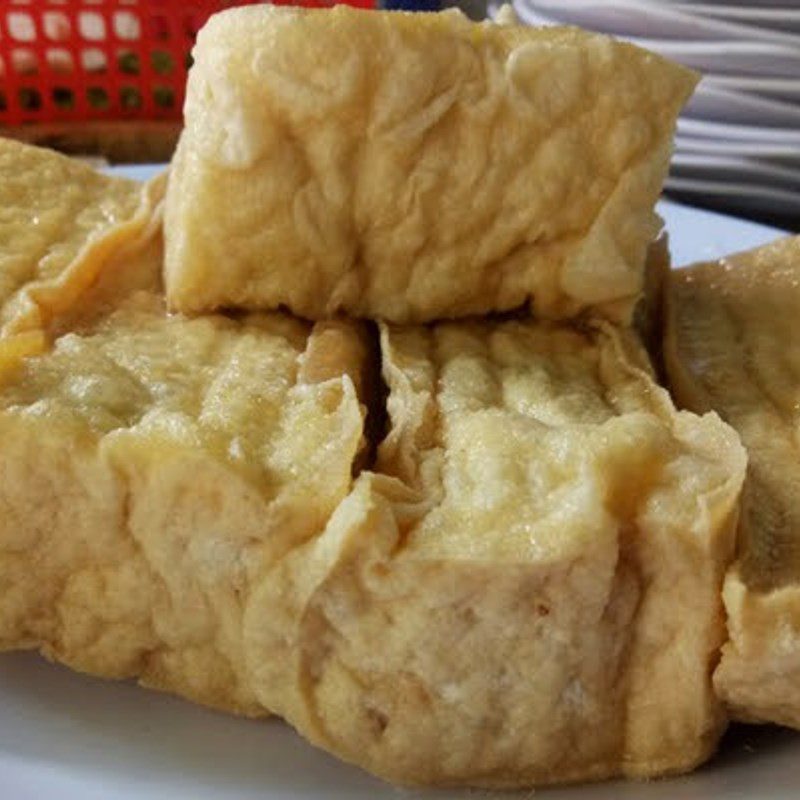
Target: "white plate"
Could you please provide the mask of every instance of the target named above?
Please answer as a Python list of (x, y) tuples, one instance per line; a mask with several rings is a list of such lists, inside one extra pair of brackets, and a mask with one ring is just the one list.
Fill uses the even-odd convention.
[[(2, 800), (312, 800), (463, 800), (467, 797), (529, 800), (531, 793), (507, 794), (398, 790), (332, 758), (306, 744), (285, 725), (277, 721), (255, 722), (221, 715), (132, 685), (93, 680), (46, 663), (34, 654), (8, 654), (0, 657), (0, 794)], [(800, 736), (786, 730), (738, 728), (728, 736), (721, 754), (709, 765), (691, 776), (646, 784), (618, 782), (537, 792), (536, 797), (564, 800), (796, 800), (800, 781)], [(709, 258), (760, 244), (780, 235), (780, 231), (666, 203), (659, 208), (667, 221), (676, 263)], [(143, 179), (154, 172), (152, 168), (114, 171)]]
[[(711, 260), (759, 246), (785, 234), (783, 231), (756, 223), (684, 205), (663, 199), (657, 209), (665, 221), (668, 232), (673, 265), (680, 267), (699, 261)], [(674, 800), (706, 800), (704, 795), (675, 793)], [(797, 734), (797, 746), (798, 770), (800, 773), (800, 734)], [(743, 795), (736, 800), (749, 800), (748, 795)], [(727, 796), (723, 795), (713, 800), (727, 800)], [(770, 796), (762, 800), (774, 800)], [(641, 800), (650, 800), (644, 795)]]
[(592, 0), (515, 0), (519, 5), (566, 23), (609, 33), (635, 37), (651, 37), (684, 39), (756, 41), (777, 43), (796, 47), (800, 46), (800, 37), (789, 31), (758, 27), (690, 13), (678, 6), (644, 0), (607, 0), (603, 3)]
[[(398, 790), (311, 747), (278, 720), (256, 722), (225, 716), (135, 686), (94, 680), (51, 665), (31, 654), (8, 654), (0, 657), (0, 796), (5, 800), (272, 800), (467, 800), (530, 800), (531, 793), (470, 793), (459, 791)], [(565, 800), (796, 800), (800, 777), (800, 734), (774, 729), (732, 729), (717, 759), (691, 776), (645, 784), (618, 782), (535, 792), (535, 797)], [(716, 243), (749, 248), (758, 238), (717, 231)]]

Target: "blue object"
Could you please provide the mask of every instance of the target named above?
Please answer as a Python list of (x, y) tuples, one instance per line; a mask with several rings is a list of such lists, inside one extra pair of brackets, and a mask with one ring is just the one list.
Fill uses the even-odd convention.
[(441, 0), (382, 0), (379, 4), (381, 8), (388, 10), (417, 11), (437, 11), (441, 10), (442, 6)]

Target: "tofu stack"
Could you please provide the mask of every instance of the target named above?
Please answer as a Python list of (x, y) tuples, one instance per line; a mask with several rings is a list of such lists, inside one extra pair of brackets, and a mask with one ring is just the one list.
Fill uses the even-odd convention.
[(470, 23), (458, 14), (414, 15), (349, 10), (305, 11), (264, 6), (222, 12), (200, 33), (188, 90), (186, 127), (168, 180), (142, 185), (99, 174), (55, 154), (0, 140), (0, 514), (0, 648), (33, 648), (76, 669), (107, 678), (130, 678), (236, 714), (283, 716), (313, 743), (394, 783), (512, 788), (622, 776), (647, 777), (687, 771), (712, 755), (729, 716), (711, 680), (727, 637), (721, 585), (733, 560), (747, 457), (736, 432), (714, 413), (679, 412), (658, 380), (632, 321), (645, 284), (646, 251), (660, 228), (653, 209), (667, 166), (675, 119), (696, 78), (654, 55), (594, 34)]
[[(25, 193), (4, 179), (0, 183), (3, 212), (19, 226), (30, 226), (30, 214), (49, 203), (54, 189), (40, 175), (57, 173), (71, 186), (84, 223), (62, 227), (65, 237), (42, 246), (31, 237), (13, 251), (14, 262), (35, 264), (68, 248), (78, 255), (59, 272), (18, 287), (16, 297), (48, 297), (39, 335), (51, 343), (40, 354), (5, 359), (0, 374), (0, 648), (39, 647), (45, 655), (83, 671), (114, 678), (138, 677), (145, 684), (174, 691), (198, 702), (247, 714), (264, 713), (244, 675), (243, 620), (254, 584), (284, 553), (323, 530), (331, 513), (349, 492), (352, 467), (363, 445), (364, 408), (358, 393), (368, 353), (362, 324), (332, 321), (313, 325), (278, 313), (189, 319), (167, 315), (161, 283), (163, 248), (159, 224), (137, 225), (136, 214), (160, 189), (98, 176), (89, 168), (50, 153), (3, 141), (0, 150), (21, 152), (23, 163), (37, 164)], [(85, 290), (73, 297), (68, 287), (79, 272)], [(124, 197), (128, 217), (115, 217), (118, 197)], [(160, 213), (158, 203), (149, 209), (154, 223)]]

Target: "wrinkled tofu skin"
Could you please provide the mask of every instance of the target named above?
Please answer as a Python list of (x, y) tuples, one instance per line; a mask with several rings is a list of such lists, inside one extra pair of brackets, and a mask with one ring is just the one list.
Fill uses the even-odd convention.
[(366, 354), (362, 331), (351, 323), (320, 323), (316, 328), (282, 315), (250, 315), (237, 320), (214, 316), (193, 320), (167, 315), (159, 282), (163, 251), (158, 235), (137, 253), (107, 264), (99, 280), (60, 324), (63, 329), (46, 353), (22, 359), (0, 377), (0, 649), (38, 648), (50, 658), (89, 673), (112, 678), (136, 677), (145, 685), (172, 691), (204, 704), (251, 715), (267, 713), (254, 694), (245, 663), (242, 631), (253, 591), (278, 558), (322, 530), (332, 512), (350, 489), (354, 459), (362, 444), (362, 406), (356, 391)]
[(52, 317), (76, 301), (96, 279), (106, 261), (122, 247), (146, 237), (164, 189), (163, 178), (147, 184), (105, 175), (84, 164), (51, 151), (0, 138), (0, 331), (4, 340), (0, 345), (0, 363), (13, 346), (20, 348), (27, 344), (26, 353), (44, 347), (44, 329)]
[(189, 313), (223, 307), (284, 308), (314, 320), (339, 312), (399, 322), (452, 318), (530, 305), (538, 316), (563, 319), (590, 307), (614, 320), (627, 321), (640, 290), (646, 248), (661, 226), (653, 208), (667, 170), (675, 118), (697, 80), (693, 73), (633, 46), (575, 29), (538, 29), (516, 25), (476, 24), (454, 11), (438, 14), (364, 13), (342, 6), (320, 12), (264, 6), (228, 10), (213, 17), (199, 34), (185, 108), (186, 125), (175, 159), (168, 192), (166, 286), (170, 306)]
[(788, 238), (751, 252), (675, 272), (672, 281), (665, 354), (671, 386), (679, 402), (694, 410), (714, 409), (739, 432), (749, 454), (749, 476), (738, 548), (739, 560), (727, 576), (724, 591), (730, 637), (715, 675), (715, 686), (736, 717), (746, 721), (769, 721), (800, 728), (800, 459), (798, 444), (800, 379), (800, 238)]
[(391, 430), (378, 455), (379, 474), (363, 473), (323, 533), (288, 555), (264, 581), (245, 627), (245, 647), (258, 698), (319, 745), (393, 782), (513, 787), (625, 775), (641, 777), (689, 770), (711, 754), (726, 720), (711, 687), (711, 671), (725, 634), (719, 588), (732, 552), (745, 457), (737, 436), (712, 413), (701, 418), (674, 409), (665, 391), (656, 386), (631, 335), (602, 327), (586, 333), (524, 322), (488, 322), (421, 329), (383, 329), (382, 341)]
[[(0, 227), (28, 204), (41, 210), (45, 226), (0, 245), (3, 327), (0, 331), (0, 649), (33, 648), (75, 669), (109, 678), (128, 678), (218, 708), (249, 715), (279, 713), (318, 746), (394, 782), (502, 787), (681, 772), (711, 754), (727, 718), (711, 687), (711, 674), (725, 636), (720, 587), (732, 554), (746, 458), (737, 435), (716, 416), (677, 412), (654, 378), (634, 334), (600, 322), (577, 329), (541, 322), (504, 320), (379, 329), (386, 398), (375, 384), (372, 346), (361, 324), (341, 320), (308, 323), (280, 312), (192, 317), (166, 313), (159, 181), (141, 189), (77, 174), (82, 200), (66, 191), (68, 213), (21, 182), (0, 214)], [(399, 23), (371, 22), (377, 35), (422, 44), (467, 23), (450, 15), (420, 25), (401, 15)], [(578, 37), (583, 60), (598, 47), (613, 64), (630, 50), (572, 32), (540, 34), (558, 50)], [(488, 27), (468, 27), (475, 47), (502, 50), (533, 35), (517, 31), (500, 41)], [(44, 170), (72, 170), (57, 157), (20, 150), (29, 178)], [(385, 401), (389, 429), (369, 464), (367, 410), (379, 426)], [(275, 14), (291, 43), (318, 15)], [(223, 274), (248, 238), (246, 226), (224, 240), (230, 252), (215, 263)], [(289, 246), (283, 284), (303, 290), (305, 275)], [(336, 12), (332, 47), (349, 32), (350, 12)], [(262, 191), (258, 176), (246, 180), (231, 198)], [(319, 91), (326, 114), (337, 105)]]

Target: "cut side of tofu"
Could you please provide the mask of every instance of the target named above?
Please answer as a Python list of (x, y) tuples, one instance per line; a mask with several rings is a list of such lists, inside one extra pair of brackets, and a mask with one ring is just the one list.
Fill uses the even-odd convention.
[(628, 321), (640, 291), (646, 248), (662, 226), (653, 209), (667, 171), (676, 116), (695, 85), (696, 74), (631, 45), (578, 30), (474, 23), (455, 10), (438, 14), (366, 13), (340, 6), (323, 12), (266, 6), (228, 10), (213, 17), (199, 34), (187, 90), (184, 131), (174, 161), (167, 197), (166, 286), (170, 307), (189, 313), (232, 307), (271, 310), (282, 306), (307, 319), (321, 319), (338, 311), (396, 322), (423, 322), (530, 306), (540, 317), (564, 319), (590, 308), (616, 321)]
[(679, 403), (698, 412), (713, 408), (739, 432), (749, 454), (748, 480), (738, 548), (738, 561), (726, 578), (724, 592), (730, 637), (715, 675), (716, 688), (736, 718), (746, 721), (775, 722), (800, 728), (800, 448), (798, 444), (800, 382), (800, 238), (787, 238), (753, 251), (674, 272), (671, 284), (665, 354), (671, 387)]
[(92, 287), (57, 321), (59, 330), (50, 348), (38, 355), (19, 359), (0, 374), (0, 649), (38, 648), (49, 658), (94, 675), (137, 680), (205, 704), (252, 716), (267, 712), (251, 690), (241, 635), (254, 588), (282, 555), (323, 531), (332, 512), (350, 490), (355, 462), (363, 446), (364, 407), (357, 388), (363, 385), (368, 351), (361, 326), (335, 321), (312, 326), (281, 314), (245, 315), (235, 319), (215, 315), (192, 320), (167, 314), (160, 282), (163, 249), (158, 231), (135, 252), (126, 247), (106, 263)]
[(525, 321), (446, 323), (432, 328), (384, 328), (381, 339), (391, 429), (379, 452), (376, 473), (361, 473), (350, 496), (336, 510), (325, 532), (286, 556), (265, 579), (253, 608), (264, 609), (246, 621), (245, 648), (257, 696), (319, 746), (394, 782), (416, 784), (511, 787), (605, 778), (617, 775), (644, 777), (687, 771), (711, 755), (727, 720), (710, 682), (725, 632), (720, 590), (731, 557), (746, 456), (734, 431), (712, 414), (701, 417), (675, 410), (666, 392), (654, 383), (645, 357), (631, 334), (603, 326), (579, 331)]

